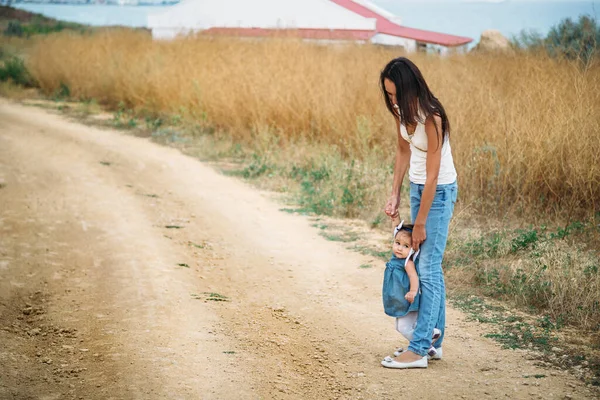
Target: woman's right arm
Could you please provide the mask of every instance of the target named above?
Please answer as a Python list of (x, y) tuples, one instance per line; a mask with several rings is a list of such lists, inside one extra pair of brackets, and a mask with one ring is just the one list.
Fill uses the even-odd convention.
[(395, 118), (397, 127), (397, 144), (394, 168), (394, 175), (391, 195), (385, 207), (385, 213), (392, 218), (396, 217), (398, 213), (398, 208), (400, 201), (400, 193), (403, 180), (409, 165), (411, 152), (408, 142), (403, 139), (400, 132), (400, 123), (399, 118)]

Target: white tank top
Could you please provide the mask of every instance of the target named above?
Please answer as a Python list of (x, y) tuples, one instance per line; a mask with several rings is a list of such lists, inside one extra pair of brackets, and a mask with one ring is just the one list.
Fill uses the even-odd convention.
[[(426, 164), (427, 150), (428, 146), (424, 123), (417, 123), (415, 131), (411, 136), (403, 124), (400, 125), (400, 131), (402, 138), (410, 144), (411, 154), (409, 172), (409, 178), (411, 182), (418, 184), (425, 184), (426, 180)], [(453, 161), (449, 138), (447, 137), (442, 146), (440, 169), (438, 177), (438, 184), (449, 184), (456, 181), (457, 175)]]

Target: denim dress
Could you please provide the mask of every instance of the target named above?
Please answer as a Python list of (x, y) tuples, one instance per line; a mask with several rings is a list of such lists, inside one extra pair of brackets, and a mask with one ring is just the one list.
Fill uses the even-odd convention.
[(393, 317), (403, 317), (409, 312), (418, 311), (420, 300), (420, 290), (417, 294), (412, 304), (405, 299), (405, 295), (410, 291), (410, 281), (405, 269), (406, 259), (397, 258), (394, 254), (390, 260), (386, 264), (386, 268), (384, 274), (382, 293), (383, 306), (386, 314)]

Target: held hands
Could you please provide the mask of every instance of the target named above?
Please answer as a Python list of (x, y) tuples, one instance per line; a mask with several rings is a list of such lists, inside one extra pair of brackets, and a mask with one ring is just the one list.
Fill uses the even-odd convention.
[(413, 303), (415, 298), (417, 294), (417, 291), (408, 291), (410, 292), (406, 293), (405, 298), (408, 302), (412, 304)]
[(385, 206), (384, 210), (385, 214), (389, 216), (390, 218), (394, 218), (398, 216), (399, 198), (398, 196), (391, 195)]
[[(420, 245), (426, 240), (426, 232), (424, 224), (415, 223), (413, 228), (412, 235), (412, 246), (415, 251), (419, 250)], [(388, 200), (385, 206), (384, 211), (386, 215), (393, 219), (398, 218), (399, 214), (398, 210), (399, 204), (399, 196), (392, 195)]]

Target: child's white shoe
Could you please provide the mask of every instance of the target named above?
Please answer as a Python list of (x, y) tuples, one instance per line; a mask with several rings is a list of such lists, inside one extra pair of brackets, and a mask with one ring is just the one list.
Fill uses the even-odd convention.
[(401, 354), (407, 350), (401, 347), (399, 348), (395, 351), (394, 351), (393, 355), (396, 357), (400, 355)]
[(443, 355), (442, 349), (441, 347), (436, 349), (437, 348), (432, 347), (433, 351), (434, 349), (435, 354), (431, 355), (431, 348), (429, 353), (428, 351), (428, 360), (441, 360)]
[[(430, 352), (431, 352), (433, 348), (433, 353), (435, 356), (436, 350), (433, 346), (433, 345), (441, 336), (441, 332), (438, 328), (434, 328), (432, 338), (432, 346), (428, 352), (428, 356), (431, 358)], [(407, 350), (401, 347), (396, 349), (393, 354), (395, 358)], [(438, 359), (439, 358), (432, 358), (434, 359)], [(441, 355), (440, 357), (439, 359), (441, 359)]]
[(431, 346), (429, 349), (427, 354), (428, 358), (429, 359), (437, 355), (437, 352), (435, 347)]
[(433, 329), (432, 342), (432, 346), (441, 336), (441, 330), (437, 328), (435, 328)]

